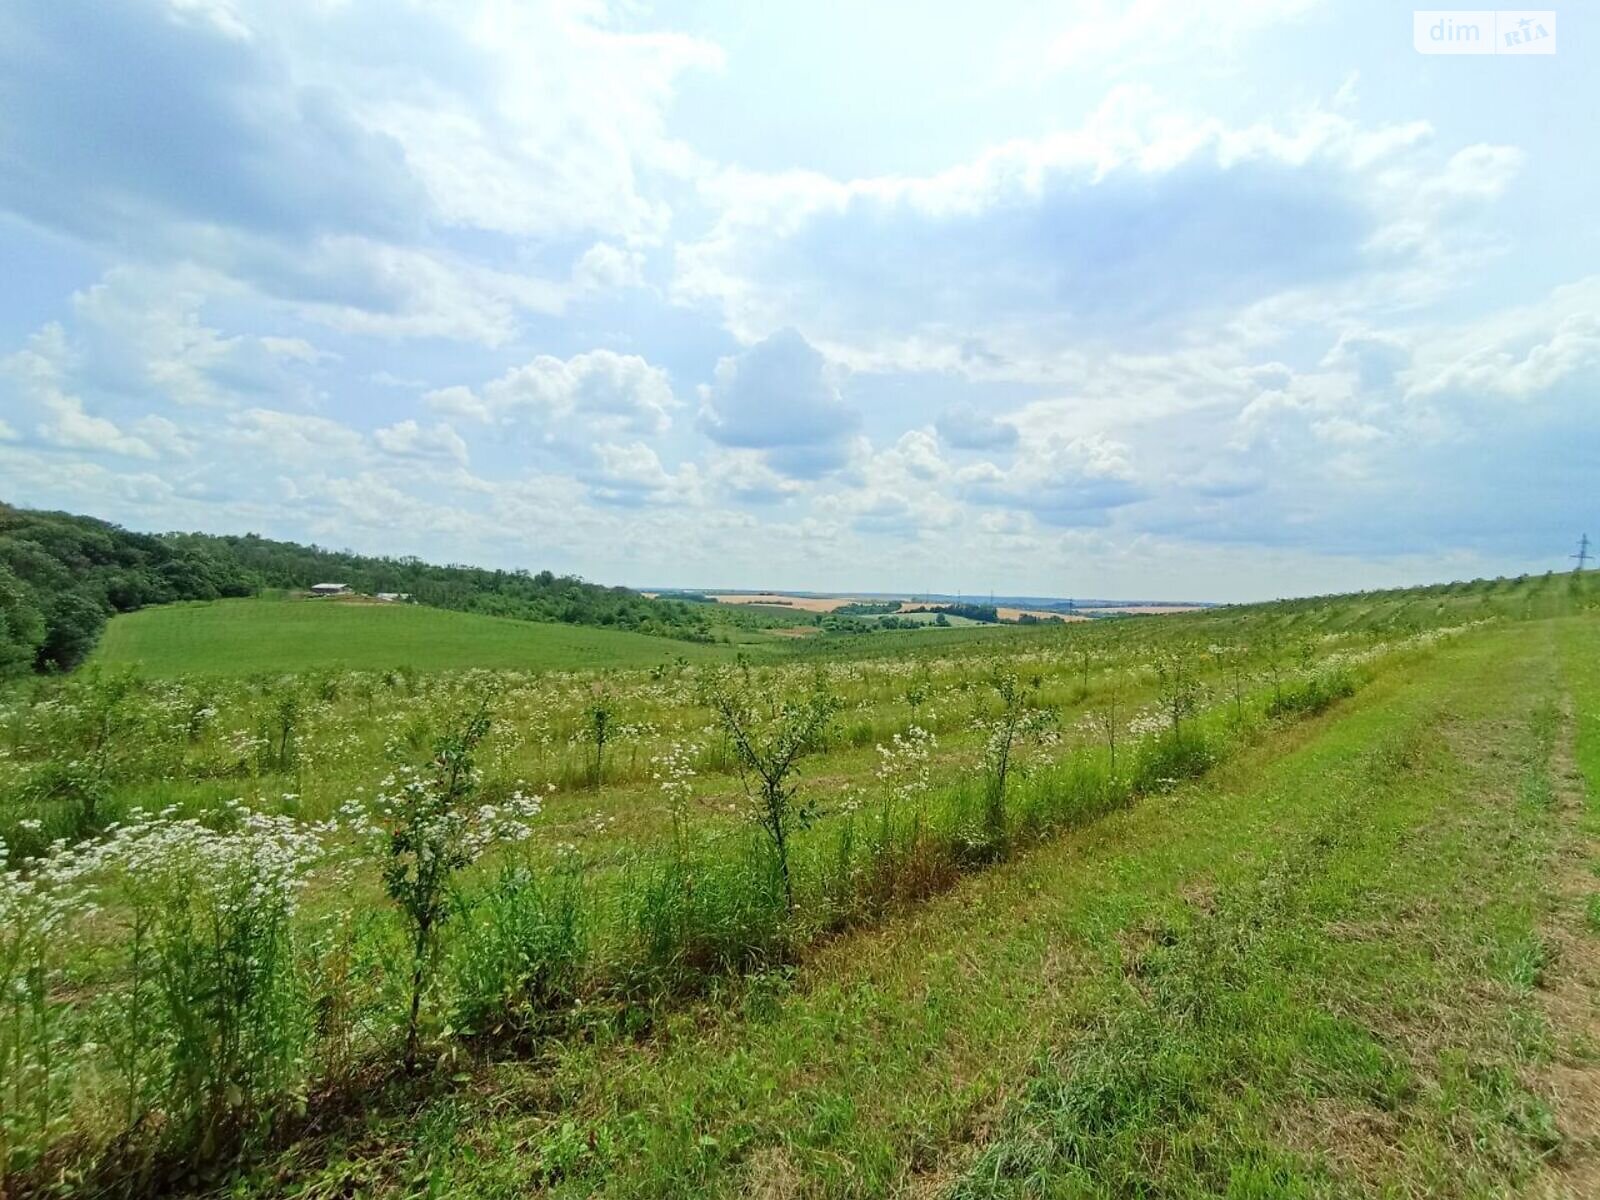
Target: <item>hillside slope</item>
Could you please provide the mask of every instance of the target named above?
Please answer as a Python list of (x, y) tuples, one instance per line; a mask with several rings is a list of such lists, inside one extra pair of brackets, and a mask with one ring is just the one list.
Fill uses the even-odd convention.
[(728, 657), (730, 649), (612, 629), (508, 619), (415, 606), (262, 598), (166, 605), (119, 616), (112, 620), (90, 662), (111, 666), (134, 665), (148, 675), (284, 673), (316, 668), (437, 670), (469, 668), (562, 669), (652, 666), (682, 658), (695, 663)]

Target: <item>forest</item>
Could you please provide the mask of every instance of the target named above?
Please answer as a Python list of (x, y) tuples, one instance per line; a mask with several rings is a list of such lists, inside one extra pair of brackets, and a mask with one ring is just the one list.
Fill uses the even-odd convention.
[(346, 583), (359, 592), (406, 592), (418, 603), (448, 609), (529, 620), (611, 627), (696, 641), (710, 638), (705, 615), (688, 604), (650, 599), (624, 588), (599, 586), (571, 576), (434, 565), (412, 558), (380, 558), (246, 535), (220, 536), (197, 533), (141, 534), (87, 516), (30, 510), (0, 504), (0, 677), (71, 670), (87, 657), (111, 615), (165, 603), (246, 596), (270, 589), (295, 589), (330, 580)]

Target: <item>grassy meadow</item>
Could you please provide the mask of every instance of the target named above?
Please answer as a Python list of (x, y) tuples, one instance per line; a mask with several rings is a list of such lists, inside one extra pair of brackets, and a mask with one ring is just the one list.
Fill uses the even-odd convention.
[(286, 674), (312, 669), (443, 671), (475, 668), (517, 670), (654, 666), (675, 661), (706, 662), (729, 657), (727, 648), (598, 627), (515, 620), (413, 605), (356, 602), (283, 596), (184, 603), (147, 608), (112, 619), (91, 658), (91, 666), (132, 667), (149, 676)]
[(415, 609), (265, 600), (164, 607), (116, 618), (88, 670), (18, 685), (0, 699), (0, 840), (10, 867), (0, 899), (0, 1194), (302, 1196), (1466, 1196), (1595, 1194), (1600, 910), (1600, 589), (1592, 576), (1556, 575), (1048, 627), (925, 629), (712, 646)]

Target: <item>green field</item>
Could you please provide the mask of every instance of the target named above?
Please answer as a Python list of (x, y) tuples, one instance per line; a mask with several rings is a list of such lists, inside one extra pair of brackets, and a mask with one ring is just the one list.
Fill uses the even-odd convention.
[[(0, 1145), (18, 1194), (195, 1194), (234, 1197), (796, 1197), (1095, 1198), (1590, 1197), (1600, 1188), (1600, 573), (1504, 580), (1065, 626), (817, 636), (729, 672), (706, 660), (734, 650), (678, 644), (424, 610), (263, 600), (151, 610), (113, 622), (103, 658), (144, 667), (38, 680), (0, 697), (0, 836), (14, 865), (60, 842), (62, 915), (38, 908), (25, 873), (0, 900), (0, 1075)], [(426, 954), (392, 892), (401, 818), (373, 799), (408, 770), (444, 770), (451, 729), (486, 713), (455, 810), (461, 821), (539, 796), (526, 841), (488, 840), (460, 858)], [(754, 778), (721, 714), (730, 698), (761, 730), (822, 695), (831, 715), (802, 745), (784, 860), (755, 819)], [(423, 670), (425, 664), (545, 667), (598, 637), (612, 654), (607, 672)], [(129, 856), (96, 857), (127, 823), (156, 831)], [(1013, 710), (1035, 721), (997, 769), (996, 738)]]
[(728, 658), (730, 649), (588, 626), (528, 622), (412, 605), (357, 604), (333, 601), (263, 598), (190, 603), (151, 608), (113, 618), (90, 661), (106, 666), (135, 666), (154, 677), (193, 674), (242, 675), (263, 672), (293, 672), (312, 668), (362, 670), (407, 667), (422, 671), (477, 668), (524, 670), (647, 667), (682, 659), (699, 663)]

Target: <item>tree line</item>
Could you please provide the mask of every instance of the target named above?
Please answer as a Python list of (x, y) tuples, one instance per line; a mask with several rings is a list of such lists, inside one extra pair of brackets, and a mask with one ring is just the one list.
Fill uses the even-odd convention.
[(343, 582), (360, 592), (406, 592), (417, 602), (437, 607), (521, 619), (613, 627), (692, 640), (711, 640), (705, 612), (685, 603), (653, 600), (624, 588), (599, 586), (571, 576), (428, 564), (416, 558), (374, 557), (246, 535), (221, 536), (195, 533), (139, 534), (97, 519), (65, 513), (27, 510), (0, 503), (0, 676), (70, 670), (88, 657), (110, 616), (155, 604), (253, 595), (265, 589), (296, 589), (327, 581)]

